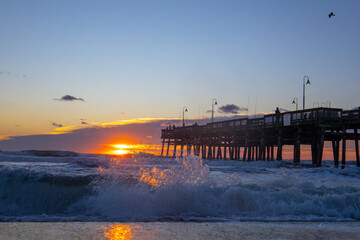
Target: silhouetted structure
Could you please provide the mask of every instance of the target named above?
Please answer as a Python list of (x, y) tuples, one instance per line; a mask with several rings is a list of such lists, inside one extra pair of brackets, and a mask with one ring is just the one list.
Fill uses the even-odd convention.
[(345, 166), (346, 141), (351, 140), (355, 141), (355, 146), (357, 166), (360, 167), (358, 138), (359, 139), (358, 129), (360, 125), (360, 109), (345, 111), (341, 109), (329, 108), (315, 108), (303, 110), (281, 113), (278, 122), (275, 114), (270, 114), (260, 118), (247, 118), (210, 123), (201, 126), (197, 125), (162, 130), (162, 146), (161, 155), (164, 156), (164, 147), (167, 143), (166, 156), (169, 156), (170, 146), (173, 146), (173, 156), (176, 156), (177, 146), (180, 146), (180, 156), (183, 156), (184, 145), (187, 149), (187, 154), (191, 154), (192, 150), (195, 155), (200, 156), (205, 159), (225, 159), (229, 156), (230, 159), (239, 160), (242, 155), (242, 160), (252, 161), (257, 160), (274, 160), (275, 148), (277, 160), (282, 160), (282, 149), (284, 145), (294, 145), (294, 164), (300, 163), (300, 145), (303, 144), (311, 145), (312, 161), (315, 166), (321, 166), (322, 160), (324, 141), (331, 141), (333, 150), (334, 162), (335, 166), (339, 166), (340, 142), (342, 142), (342, 166)]

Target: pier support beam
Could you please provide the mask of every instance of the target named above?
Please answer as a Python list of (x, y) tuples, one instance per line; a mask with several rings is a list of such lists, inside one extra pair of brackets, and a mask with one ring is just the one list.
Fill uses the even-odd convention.
[(265, 142), (265, 136), (264, 132), (261, 133), (260, 146), (260, 160), (265, 160), (266, 152), (265, 154), (266, 149)]
[(168, 157), (169, 155), (170, 142), (170, 138), (168, 141), (167, 148), (166, 156)]
[(217, 148), (217, 157), (215, 158), (219, 159), (223, 159), (222, 158), (221, 145), (220, 147), (220, 144)]
[(252, 152), (252, 148), (250, 145), (248, 148), (248, 161), (251, 161)]
[(255, 160), (258, 161), (259, 159), (259, 151), (258, 153), (259, 149), (258, 145), (256, 145), (255, 148)]
[(187, 144), (187, 156), (191, 155), (192, 147), (192, 145), (191, 144)]
[(202, 159), (206, 159), (207, 158), (206, 153), (206, 145), (202, 145), (201, 147)]
[[(339, 166), (339, 151), (340, 141), (336, 139), (337, 140), (332, 140), (333, 155), (334, 161), (334, 166), (337, 167)], [(332, 133), (335, 133), (335, 131), (332, 131)]]
[(277, 152), (277, 160), (282, 160), (282, 138), (281, 134), (282, 136), (282, 132), (283, 131), (279, 130), (278, 137)]
[(212, 159), (215, 159), (216, 153), (216, 148), (214, 144), (212, 147)]
[(300, 141), (301, 137), (301, 131), (300, 127), (297, 131), (297, 133), (295, 135), (294, 153), (294, 157), (293, 164), (295, 165), (300, 164), (300, 159), (301, 143)]
[(163, 156), (164, 146), (165, 142), (165, 138), (163, 138), (161, 152), (161, 156)]
[(176, 143), (174, 143), (173, 157), (176, 157), (176, 151), (177, 147)]
[(346, 130), (344, 127), (343, 131), (342, 142), (342, 166), (340, 167), (345, 168), (346, 158)]
[(315, 166), (316, 164), (316, 150), (317, 142), (317, 138), (313, 140), (311, 144), (311, 148), (312, 160), (312, 165)]
[(246, 159), (248, 148), (248, 138), (246, 133), (245, 142), (245, 143), (243, 155), (243, 161), (246, 161)]
[(213, 158), (212, 153), (212, 146), (210, 145), (209, 144), (208, 149), (207, 159), (212, 159)]
[(359, 138), (358, 133), (358, 129), (356, 128), (354, 129), (355, 139), (355, 145), (356, 157), (357, 167), (360, 167), (359, 151), (359, 144), (358, 142)]
[(319, 137), (318, 138), (316, 149), (316, 166), (319, 167), (321, 166), (322, 162), (323, 149), (325, 136), (324, 135), (324, 128), (321, 128)]

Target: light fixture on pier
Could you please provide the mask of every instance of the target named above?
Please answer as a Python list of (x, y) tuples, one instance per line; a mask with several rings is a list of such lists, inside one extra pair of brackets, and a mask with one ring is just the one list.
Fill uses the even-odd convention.
[[(305, 108), (305, 85), (309, 85), (311, 84), (308, 76), (304, 76), (303, 79), (303, 111)], [(307, 78), (307, 80), (305, 83), (305, 79)]]
[(212, 99), (212, 121), (213, 123), (214, 115), (214, 105), (218, 105), (217, 100), (216, 99)]
[(181, 125), (185, 126), (184, 116), (185, 112), (188, 112), (187, 108), (185, 105), (183, 108), (183, 124)]
[(295, 97), (292, 102), (292, 104), (296, 104), (296, 112), (298, 109), (298, 101), (297, 97)]

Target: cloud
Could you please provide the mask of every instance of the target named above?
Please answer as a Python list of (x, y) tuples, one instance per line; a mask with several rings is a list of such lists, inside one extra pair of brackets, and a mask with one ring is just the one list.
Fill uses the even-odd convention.
[(15, 73), (14, 74), (10, 72), (2, 71), (0, 71), (0, 75), (4, 75), (17, 77), (20, 78), (24, 78), (27, 76), (25, 74), (21, 74)]
[(64, 96), (59, 99), (55, 99), (55, 100), (60, 101), (86, 101), (82, 98), (77, 98), (73, 96), (69, 95), (66, 95)]
[(232, 114), (237, 114), (243, 111), (248, 111), (248, 109), (244, 107), (240, 107), (234, 104), (229, 104), (219, 107), (218, 111), (219, 113)]
[(86, 119), (80, 118), (82, 119), (78, 119), (81, 121), (81, 124), (90, 124), (86, 121), (88, 120)]
[(125, 115), (127, 113), (123, 112), (120, 112), (120, 114)]
[(63, 125), (62, 124), (58, 124), (54, 122), (52, 122), (52, 126), (59, 127), (63, 127)]

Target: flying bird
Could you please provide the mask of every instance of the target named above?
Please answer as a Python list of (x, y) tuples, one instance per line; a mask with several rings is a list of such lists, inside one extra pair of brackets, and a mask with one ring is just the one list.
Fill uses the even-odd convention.
[(336, 15), (332, 12), (328, 15), (329, 17), (330, 18)]

